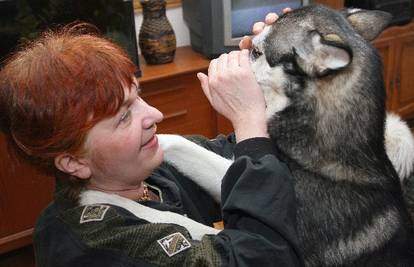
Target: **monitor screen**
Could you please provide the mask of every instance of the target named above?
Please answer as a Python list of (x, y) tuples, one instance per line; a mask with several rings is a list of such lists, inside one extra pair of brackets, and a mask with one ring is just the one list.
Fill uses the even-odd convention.
[(309, 4), (309, 0), (257, 0), (253, 1), (249, 0), (222, 0), (223, 21), (224, 43), (224, 47), (236, 47), (243, 36), (251, 34), (251, 30), (254, 23), (259, 21), (263, 21), (266, 15), (271, 12), (281, 14), (284, 8), (288, 7), (295, 9)]
[(45, 29), (77, 21), (89, 22), (98, 27), (101, 33), (113, 40), (126, 49), (134, 63), (139, 67), (134, 17), (133, 5), (132, 0), (96, 0), (92, 1), (78, 0), (0, 0), (0, 61), (4, 59), (8, 53), (14, 50), (17, 44), (35, 38)]
[(283, 9), (287, 7), (294, 9), (299, 7), (303, 4), (301, 0), (280, 0), (282, 1), (268, 0), (255, 1), (247, 0), (231, 0), (231, 25), (232, 33), (231, 31), (232, 38), (243, 37), (243, 36), (251, 34), (251, 29), (253, 24), (258, 21), (262, 21), (267, 14), (271, 12), (276, 12), (277, 14), (281, 14)]

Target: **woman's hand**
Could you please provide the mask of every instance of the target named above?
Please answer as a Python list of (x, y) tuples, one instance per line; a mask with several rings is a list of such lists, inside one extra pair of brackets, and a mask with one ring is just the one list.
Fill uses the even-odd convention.
[[(252, 38), (246, 35), (241, 41), (239, 46), (242, 51), (233, 51), (228, 54), (223, 54), (217, 59), (211, 61), (208, 72), (208, 76), (202, 73), (197, 74), (204, 92), (213, 107), (221, 114), (232, 122), (236, 135), (237, 142), (253, 137), (268, 137), (265, 114), (265, 103), (263, 93), (256, 81), (249, 62), (249, 50), (252, 45)], [(252, 30), (254, 35), (259, 34), (264, 28), (267, 25), (273, 24), (278, 18), (277, 13), (270, 13), (266, 15), (265, 22), (258, 22), (254, 24)], [(283, 14), (292, 10), (289, 8), (284, 8)]]
[(255, 79), (249, 60), (249, 50), (243, 50), (241, 51), (233, 51), (228, 54), (223, 54), (218, 58), (211, 61), (208, 71), (208, 76), (202, 73), (197, 74), (204, 92), (214, 109), (232, 122), (236, 135), (237, 142), (253, 137), (268, 137), (265, 114), (265, 103), (263, 93)]
[[(268, 13), (265, 18), (265, 22), (256, 22), (253, 26), (252, 32), (254, 36), (255, 35), (256, 35), (263, 31), (263, 30), (266, 25), (270, 25), (274, 23), (279, 17), (276, 13)], [(252, 40), (251, 36), (244, 36), (240, 42), (238, 47), (242, 50), (243, 49), (250, 49), (252, 45)], [(283, 14), (284, 14), (291, 11), (293, 9), (289, 8), (285, 8), (284, 10), (283, 8)]]

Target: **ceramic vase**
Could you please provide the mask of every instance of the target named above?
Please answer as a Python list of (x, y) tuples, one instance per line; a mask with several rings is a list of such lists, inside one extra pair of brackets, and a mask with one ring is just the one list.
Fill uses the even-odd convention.
[(176, 49), (176, 41), (175, 34), (171, 25), (166, 16), (166, 0), (142, 0), (140, 1), (143, 11), (143, 20), (139, 34), (139, 45), (143, 56), (147, 64), (164, 64), (173, 61)]

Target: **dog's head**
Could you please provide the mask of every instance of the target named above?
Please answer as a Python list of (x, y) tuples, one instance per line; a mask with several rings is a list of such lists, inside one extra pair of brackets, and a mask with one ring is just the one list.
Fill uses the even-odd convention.
[[(371, 11), (355, 9), (348, 9), (338, 12), (322, 6), (315, 5), (306, 7), (284, 14), (272, 25), (266, 27), (262, 33), (254, 38), (251, 53), (251, 58), (256, 77), (265, 92), (270, 115), (283, 109), (306, 94), (316, 94), (317, 86), (324, 81), (332, 82), (332, 78), (340, 72), (344, 72), (351, 67), (354, 60), (361, 62), (366, 58), (368, 40), (373, 40), (388, 24), (391, 18), (390, 14), (380, 11)], [(339, 90), (335, 94), (340, 94)]]
[(316, 158), (334, 162), (337, 153), (353, 155), (358, 151), (374, 151), (370, 154), (383, 154), (379, 150), (383, 141), (383, 134), (385, 110), (385, 93), (382, 76), (382, 68), (380, 57), (370, 43), (389, 23), (391, 16), (386, 12), (349, 9), (340, 12), (318, 5), (306, 7), (284, 14), (272, 25), (265, 28), (263, 32), (254, 38), (251, 53), (252, 68), (266, 98), (269, 132), (281, 150), (291, 157), (301, 161), (310, 166)]

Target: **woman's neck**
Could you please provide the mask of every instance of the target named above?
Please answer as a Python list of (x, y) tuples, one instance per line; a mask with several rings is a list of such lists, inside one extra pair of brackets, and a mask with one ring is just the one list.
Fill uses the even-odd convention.
[(115, 194), (132, 200), (140, 200), (144, 198), (145, 197), (146, 185), (142, 181), (139, 185), (135, 186), (131, 186), (123, 188), (121, 188), (117, 186), (97, 185), (95, 184), (89, 183), (86, 187), (91, 190), (95, 190), (111, 194)]

